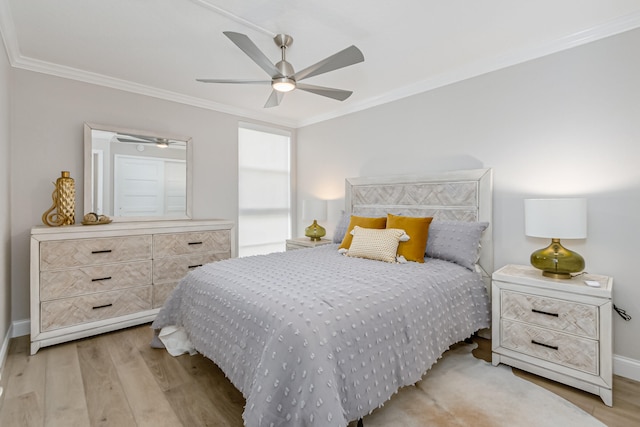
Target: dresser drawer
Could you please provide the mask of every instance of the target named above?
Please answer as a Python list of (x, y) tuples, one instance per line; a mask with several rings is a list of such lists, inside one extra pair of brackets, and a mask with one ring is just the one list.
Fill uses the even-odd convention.
[(229, 255), (225, 253), (208, 253), (204, 254), (180, 256), (164, 258), (154, 261), (153, 268), (153, 284), (160, 283), (172, 282), (180, 280), (190, 271), (205, 264), (229, 258)]
[(152, 260), (127, 263), (109, 264), (65, 270), (43, 271), (40, 275), (40, 299), (44, 301), (66, 297), (75, 296), (145, 285), (152, 285)]
[(230, 240), (230, 232), (227, 230), (217, 230), (213, 231), (196, 232), (163, 234), (157, 234), (153, 236), (153, 257), (155, 258), (202, 253), (207, 252), (215, 252), (226, 253), (230, 256), (231, 247)]
[(546, 297), (504, 290), (501, 294), (501, 314), (503, 318), (529, 323), (560, 331), (595, 339), (598, 338), (598, 306), (572, 302)]
[(150, 235), (143, 236), (88, 239), (53, 241), (40, 242), (40, 270), (43, 271), (75, 267), (79, 267), (111, 263), (151, 259), (151, 243), (152, 239)]
[(501, 320), (501, 346), (506, 348), (541, 359), (563, 366), (582, 371), (595, 375), (599, 374), (599, 365), (598, 342), (596, 341), (542, 328), (535, 326), (507, 320)]
[(135, 288), (87, 295), (44, 302), (41, 303), (41, 331), (47, 331), (69, 326), (121, 316), (151, 309), (152, 303), (152, 286), (145, 286)]

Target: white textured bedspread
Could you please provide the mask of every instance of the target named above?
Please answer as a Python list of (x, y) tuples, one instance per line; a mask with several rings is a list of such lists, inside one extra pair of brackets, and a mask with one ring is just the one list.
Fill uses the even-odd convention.
[(401, 387), (417, 382), (449, 346), (469, 336), (478, 329), (489, 326), (490, 311), (487, 293), (479, 274), (451, 263), (427, 258), (425, 263), (393, 264), (339, 255), (335, 244), (315, 248), (221, 261), (206, 265), (189, 273), (166, 302), (151, 327), (158, 328), (170, 325), (183, 326), (196, 349), (217, 364), (247, 399), (243, 417), (246, 426), (346, 426), (350, 420), (358, 419), (380, 406)]

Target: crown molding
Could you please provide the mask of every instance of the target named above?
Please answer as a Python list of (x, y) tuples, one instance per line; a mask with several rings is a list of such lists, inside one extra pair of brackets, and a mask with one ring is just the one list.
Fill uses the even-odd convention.
[(125, 91), (174, 102), (219, 112), (294, 128), (298, 125), (297, 121), (284, 119), (267, 114), (262, 114), (256, 111), (240, 108), (174, 92), (125, 80), (111, 77), (96, 73), (26, 57), (14, 58), (12, 65), (17, 68), (97, 85)]
[(479, 61), (419, 82), (399, 88), (376, 97), (372, 97), (328, 113), (301, 120), (298, 127), (307, 126), (371, 108), (398, 100), (494, 71), (536, 59), (635, 29), (640, 27), (640, 11), (605, 23), (601, 25), (544, 43), (532, 46), (495, 57)]

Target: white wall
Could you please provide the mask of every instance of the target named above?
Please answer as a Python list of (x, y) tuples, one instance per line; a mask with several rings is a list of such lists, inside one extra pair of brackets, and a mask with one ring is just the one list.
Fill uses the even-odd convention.
[(303, 128), (298, 130), (298, 200), (310, 195), (332, 199), (344, 198), (344, 178), (358, 176), (415, 173), (423, 171), (491, 167), (494, 172), (494, 236), (496, 269), (507, 263), (527, 264), (531, 252), (546, 245), (546, 240), (524, 237), (523, 199), (534, 196), (584, 196), (588, 198), (588, 240), (565, 242), (585, 257), (588, 272), (614, 276), (614, 302), (634, 317), (629, 323), (614, 315), (614, 353), (640, 361), (640, 287), (635, 273), (640, 235), (638, 216), (640, 207), (640, 29), (623, 34), (371, 109)]
[(7, 352), (11, 315), (11, 298), (10, 269), (11, 257), (10, 244), (11, 240), (10, 225), (10, 172), (11, 168), (10, 157), (10, 92), (11, 70), (4, 44), (0, 42), (0, 172), (0, 305), (0, 372)]
[(29, 230), (35, 225), (41, 225), (41, 215), (51, 204), (52, 182), (56, 180), (62, 170), (68, 170), (76, 181), (76, 221), (81, 220), (83, 212), (83, 123), (87, 122), (191, 136), (193, 141), (194, 172), (194, 188), (193, 217), (197, 219), (218, 218), (237, 220), (237, 145), (238, 121), (246, 119), (149, 97), (22, 70), (14, 69), (12, 82), (13, 100), (12, 107), (11, 186), (12, 192), (11, 205), (12, 263), (11, 270), (12, 292), (12, 320), (17, 321), (29, 319)]
[(0, 372), (2, 369), (2, 365), (8, 344), (8, 334), (10, 326), (11, 305), (10, 264), (11, 260), (10, 243), (11, 239), (10, 226), (10, 172), (11, 168), (10, 157), (10, 91), (11, 71), (6, 51), (3, 43), (0, 43), (0, 172), (0, 302)]

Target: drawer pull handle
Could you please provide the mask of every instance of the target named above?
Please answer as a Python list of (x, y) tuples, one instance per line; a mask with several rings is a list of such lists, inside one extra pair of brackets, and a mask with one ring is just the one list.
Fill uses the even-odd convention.
[(106, 304), (92, 307), (93, 310), (97, 309), (109, 307), (113, 305), (112, 303), (108, 303), (110, 304)]
[(202, 266), (202, 264), (198, 264), (196, 265), (192, 265), (188, 266), (188, 270), (189, 269), (197, 268)]
[(204, 242), (201, 241), (197, 241), (199, 242), (188, 242), (188, 245), (200, 245)]
[(530, 310), (535, 313), (543, 314), (546, 315), (555, 317), (559, 317), (559, 314), (557, 313), (552, 313), (539, 310), (534, 309)]
[(545, 347), (550, 349), (557, 350), (558, 350), (559, 347), (558, 346), (554, 346), (547, 344), (541, 343), (534, 340), (531, 340), (531, 343), (537, 345)]
[(110, 253), (113, 251), (111, 250), (95, 250), (97, 251), (92, 251), (92, 254)]
[(113, 278), (110, 276), (107, 277), (99, 278), (92, 279), (91, 281), (94, 282), (101, 281), (110, 280)]

